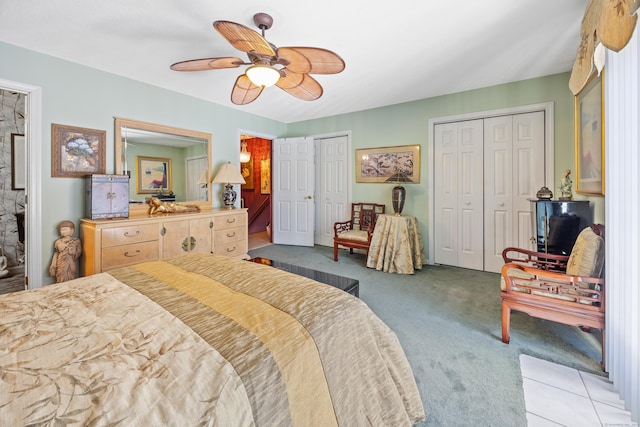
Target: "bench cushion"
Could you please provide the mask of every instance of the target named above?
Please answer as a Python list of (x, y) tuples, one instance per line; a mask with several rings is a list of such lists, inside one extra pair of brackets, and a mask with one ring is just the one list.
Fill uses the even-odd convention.
[(366, 242), (368, 241), (368, 234), (366, 230), (349, 230), (338, 234), (338, 239), (352, 240)]

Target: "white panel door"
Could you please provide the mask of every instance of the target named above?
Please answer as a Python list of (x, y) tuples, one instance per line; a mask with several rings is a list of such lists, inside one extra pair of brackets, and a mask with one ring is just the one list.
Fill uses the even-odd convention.
[(327, 246), (333, 246), (333, 224), (338, 221), (345, 221), (350, 215), (348, 167), (349, 163), (349, 150), (348, 139), (346, 135), (315, 140), (315, 165), (316, 183), (315, 200), (316, 204), (315, 227), (315, 244)]
[(471, 269), (483, 270), (483, 247), (484, 243), (482, 214), (483, 208), (483, 126), (482, 120), (465, 121), (458, 124), (458, 158), (460, 182), (458, 188), (459, 193), (458, 210), (460, 214), (459, 225), (459, 237), (458, 266)]
[[(208, 189), (198, 182), (203, 175), (208, 170), (207, 157), (205, 156), (199, 156), (185, 159), (186, 193), (184, 200), (193, 201), (206, 201), (208, 198)], [(178, 195), (178, 197), (182, 197), (182, 195)]]
[(272, 235), (273, 243), (306, 246), (314, 246), (314, 190), (315, 186), (314, 145), (312, 138), (287, 138), (273, 140), (273, 184), (274, 189), (272, 193), (273, 211), (273, 218)]
[(504, 263), (501, 255), (504, 248), (511, 246), (534, 249), (531, 209), (530, 200), (535, 198), (536, 191), (544, 185), (544, 161), (545, 149), (544, 126), (544, 111), (497, 117), (485, 119), (485, 133), (484, 137), (485, 151), (485, 271), (499, 272)]
[(435, 197), (435, 262), (437, 263), (483, 270), (483, 224), (482, 220), (483, 204), (483, 189), (482, 185), (483, 163), (482, 159), (483, 123), (481, 119), (462, 122), (435, 125), (434, 147)]

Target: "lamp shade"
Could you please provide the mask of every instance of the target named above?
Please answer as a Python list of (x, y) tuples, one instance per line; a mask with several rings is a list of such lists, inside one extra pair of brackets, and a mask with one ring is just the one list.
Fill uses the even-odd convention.
[(214, 183), (233, 184), (245, 184), (246, 182), (242, 176), (238, 167), (234, 166), (229, 162), (222, 166), (214, 178), (212, 182)]
[(265, 65), (253, 65), (246, 70), (246, 74), (253, 84), (263, 87), (268, 87), (272, 86), (279, 80), (281, 76), (279, 71), (272, 67)]

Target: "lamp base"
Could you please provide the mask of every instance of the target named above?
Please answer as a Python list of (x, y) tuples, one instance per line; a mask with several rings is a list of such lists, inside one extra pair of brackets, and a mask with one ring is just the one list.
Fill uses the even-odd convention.
[(395, 215), (401, 215), (405, 200), (406, 192), (405, 188), (401, 186), (395, 186), (392, 190), (392, 203)]
[(226, 184), (224, 190), (222, 194), (222, 197), (225, 209), (234, 209), (237, 196), (237, 194), (233, 189), (233, 188), (232, 184)]

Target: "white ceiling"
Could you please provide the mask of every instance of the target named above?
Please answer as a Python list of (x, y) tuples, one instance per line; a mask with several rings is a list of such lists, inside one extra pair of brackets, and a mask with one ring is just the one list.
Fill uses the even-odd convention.
[[(563, 72), (571, 70), (579, 42), (580, 25), (588, 0), (398, 0), (390, 2), (363, 0), (326, 0), (312, 3), (298, 0), (236, 1), (196, 0), (53, 0), (33, 2), (21, 0), (0, 0), (0, 40), (12, 44), (255, 114), (287, 123), (362, 110)], [(346, 61), (346, 69), (340, 74), (314, 76), (324, 88), (324, 95), (316, 101), (301, 101), (276, 87), (266, 88), (257, 100), (245, 106), (236, 106), (230, 102), (231, 89), (242, 68), (185, 73), (169, 70), (171, 63), (189, 59), (223, 56), (246, 57), (230, 45), (212, 26), (214, 20), (229, 20), (255, 29), (252, 18), (256, 12), (268, 12), (274, 19), (273, 27), (266, 32), (266, 39), (277, 46), (310, 46), (327, 48), (339, 54)]]

